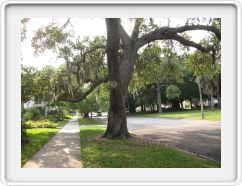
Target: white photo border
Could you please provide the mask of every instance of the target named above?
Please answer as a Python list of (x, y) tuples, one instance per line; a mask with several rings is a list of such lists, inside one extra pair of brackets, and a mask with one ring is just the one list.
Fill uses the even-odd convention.
[[(1, 147), (0, 151), (1, 155), (0, 163), (1, 183), (3, 185), (241, 185), (241, 168), (242, 164), (241, 159), (242, 156), (241, 151), (241, 145), (242, 139), (241, 134), (242, 130), (241, 125), (242, 121), (241, 115), (242, 107), (242, 63), (241, 56), (240, 52), (242, 51), (241, 44), (241, 35), (242, 31), (241, 26), (241, 1), (232, 0), (230, 1), (222, 1), (218, 0), (206, 1), (185, 1), (181, 0), (177, 1), (176, 0), (166, 1), (150, 1), (146, 0), (140, 1), (119, 1), (121, 0), (115, 1), (97, 1), (93, 0), (87, 1), (70, 1), (65, 0), (61, 1), (7, 1), (2, 4), (1, 9), (1, 69), (0, 74), (1, 86), (1, 116), (0, 114), (1, 122), (0, 130), (1, 142)], [(171, 181), (159, 182), (138, 182), (128, 182), (124, 180), (124, 182), (98, 182), (90, 181), (82, 182), (78, 181), (70, 182), (31, 182), (27, 181), (17, 182), (13, 182), (6, 179), (6, 150), (7, 146), (6, 137), (6, 130), (5, 126), (6, 118), (6, 101), (5, 101), (7, 93), (5, 90), (7, 81), (6, 76), (6, 47), (5, 38), (7, 34), (5, 29), (6, 25), (6, 8), (10, 5), (76, 5), (74, 4), (81, 5), (153, 5), (157, 4), (162, 5), (226, 5), (232, 5), (236, 7), (237, 29), (236, 37), (237, 39), (237, 47), (236, 51), (237, 55), (237, 60), (236, 58), (237, 66), (237, 106), (236, 104), (237, 110), (237, 125), (236, 127), (237, 131), (236, 148), (237, 152), (236, 165), (236, 179), (230, 182), (178, 182)]]

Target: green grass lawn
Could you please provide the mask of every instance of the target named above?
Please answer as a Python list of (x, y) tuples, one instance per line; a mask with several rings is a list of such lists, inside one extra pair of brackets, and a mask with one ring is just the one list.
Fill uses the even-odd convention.
[(103, 125), (106, 124), (102, 121), (94, 119), (88, 118), (79, 118), (79, 124), (82, 125)]
[(66, 114), (65, 117), (65, 119), (72, 119), (74, 115), (72, 114)]
[(86, 125), (81, 127), (80, 133), (81, 141), (81, 150), (82, 156), (83, 166), (87, 168), (217, 168), (221, 166), (220, 163), (208, 160), (191, 155), (172, 148), (165, 147), (158, 144), (145, 144), (142, 142), (135, 140), (111, 140), (94, 138), (97, 136), (101, 136), (104, 132), (105, 128), (94, 126)]
[[(185, 110), (183, 111), (172, 112), (156, 113), (140, 112), (132, 114), (129, 115), (134, 116), (151, 117), (169, 118), (183, 119), (187, 119), (202, 120), (201, 115), (201, 114), (200, 110)], [(205, 110), (204, 113), (204, 120), (209, 120), (220, 121), (221, 119), (221, 110), (216, 109), (214, 110)]]
[(58, 127), (62, 127), (65, 126), (70, 119), (65, 119), (61, 121), (57, 121), (56, 123)]
[(41, 149), (44, 144), (49, 141), (50, 138), (56, 134), (59, 130), (60, 129), (48, 128), (36, 128), (32, 129), (28, 129), (26, 130), (27, 134), (30, 138), (31, 142), (27, 144), (22, 145), (21, 148), (21, 166), (23, 166), (34, 153)]

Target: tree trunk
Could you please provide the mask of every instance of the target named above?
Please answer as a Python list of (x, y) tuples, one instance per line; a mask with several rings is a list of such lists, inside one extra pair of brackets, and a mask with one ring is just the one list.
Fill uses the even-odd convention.
[(89, 118), (89, 112), (86, 112), (86, 114), (85, 112), (83, 117), (85, 118)]
[(25, 102), (21, 101), (21, 114), (24, 110), (24, 103)]
[(192, 103), (192, 99), (188, 101), (190, 101), (191, 111), (193, 108)]
[(158, 113), (162, 113), (161, 100), (161, 86), (160, 82), (158, 82), (156, 83), (157, 89), (157, 99)]
[(149, 107), (151, 112), (153, 112), (154, 111), (153, 104), (150, 104)]
[(129, 104), (128, 95), (126, 97), (126, 107), (129, 114), (130, 111)]
[(214, 107), (214, 100), (212, 92), (210, 94), (210, 107), (213, 111)]
[(202, 119), (204, 119), (204, 115), (203, 102), (202, 93), (201, 88), (200, 81), (198, 78), (197, 84), (198, 82), (199, 91), (200, 99), (201, 113)]
[(45, 116), (49, 115), (48, 114), (48, 109), (47, 102), (45, 102)]
[(116, 138), (125, 139), (129, 137), (127, 126), (126, 111), (125, 113), (126, 105), (126, 94), (128, 86), (129, 81), (132, 73), (132, 69), (130, 65), (131, 59), (129, 55), (130, 49), (124, 49), (126, 54), (125, 56), (122, 56), (122, 62), (119, 58), (120, 38), (120, 30), (119, 32), (120, 19), (110, 18), (106, 18), (107, 34), (107, 57), (108, 67), (110, 78), (110, 101), (108, 119), (108, 123), (106, 131), (103, 137), (112, 138)]
[(218, 108), (221, 108), (221, 98), (219, 94), (217, 98), (218, 102)]
[(180, 100), (180, 105), (181, 109), (184, 109), (183, 104), (183, 103), (180, 99), (179, 102)]
[(172, 101), (172, 110), (180, 110), (180, 102), (178, 98), (177, 98), (173, 100)]
[(129, 113), (135, 113), (136, 111), (136, 104), (135, 106), (136, 101), (133, 95), (131, 94), (129, 94), (127, 98), (128, 104), (127, 103), (128, 107)]
[(145, 111), (144, 110), (144, 106), (145, 105), (141, 104), (141, 112)]
[(125, 109), (126, 104), (125, 102), (126, 98), (125, 91), (123, 91), (121, 86), (116, 87), (118, 88), (112, 89), (111, 87), (110, 94), (110, 103), (108, 119), (108, 124), (107, 129), (104, 135), (104, 137), (111, 138), (119, 138), (124, 139), (129, 137), (129, 135), (127, 127), (127, 122)]

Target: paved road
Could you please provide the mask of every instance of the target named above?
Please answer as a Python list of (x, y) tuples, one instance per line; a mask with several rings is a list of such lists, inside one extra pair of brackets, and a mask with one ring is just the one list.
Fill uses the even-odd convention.
[[(221, 126), (219, 121), (195, 120), (180, 119), (158, 118), (136, 117), (128, 117), (127, 122), (129, 131), (135, 134), (154, 140), (161, 142), (164, 144), (177, 147), (214, 160), (221, 161)], [(106, 117), (101, 119), (104, 121), (107, 121)]]
[(66, 125), (47, 143), (35, 154), (31, 157), (27, 163), (22, 167), (24, 168), (78, 168), (82, 167), (80, 147), (80, 139), (79, 130), (80, 132), (79, 126), (78, 119), (74, 117), (73, 119), (69, 121), (67, 125)]

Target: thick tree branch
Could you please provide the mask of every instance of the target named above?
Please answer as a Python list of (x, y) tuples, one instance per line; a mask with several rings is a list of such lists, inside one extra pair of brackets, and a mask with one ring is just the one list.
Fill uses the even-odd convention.
[(97, 45), (87, 50), (82, 54), (80, 62), (81, 62), (85, 61), (86, 55), (95, 51), (96, 50), (101, 48), (106, 49), (106, 45), (100, 44), (101, 45)]
[(191, 26), (188, 25), (184, 26), (175, 28), (167, 27), (163, 27), (155, 30), (147, 34), (146, 34), (138, 39), (136, 45), (137, 50), (146, 44), (147, 44), (153, 41), (157, 40), (170, 39), (174, 39), (172, 38), (166, 38), (172, 36), (174, 36), (179, 33), (186, 32), (184, 31), (201, 30), (210, 31), (214, 33), (219, 40), (221, 40), (221, 34), (220, 30), (212, 26), (200, 25), (193, 25)]
[(135, 24), (132, 32), (131, 39), (134, 40), (138, 39), (140, 27), (142, 23), (142, 20), (139, 18), (138, 17), (135, 21)]
[(75, 98), (66, 97), (62, 96), (61, 98), (61, 95), (58, 99), (58, 101), (62, 101), (71, 102), (73, 103), (81, 101), (85, 99), (89, 94), (95, 90), (95, 88), (103, 83), (105, 83), (109, 81), (109, 76), (106, 76), (106, 77), (99, 79), (98, 80), (93, 82), (87, 91), (86, 91), (81, 95), (79, 95)]
[(199, 44), (192, 41), (188, 40), (177, 34), (171, 36), (173, 40), (175, 40), (186, 46), (193, 47), (203, 52), (207, 53), (211, 52), (211, 56), (213, 61), (213, 63), (215, 63), (215, 59), (216, 51), (214, 48), (215, 47), (209, 46), (211, 47), (206, 47), (206, 48)]
[(188, 40), (177, 34), (175, 34), (171, 36), (172, 39), (177, 41), (186, 46), (195, 48), (201, 51), (206, 53), (210, 53), (212, 58), (213, 64), (215, 64), (216, 56), (215, 58), (216, 54), (216, 51), (213, 46), (206, 47), (206, 48), (199, 44), (192, 41)]
[(185, 26), (184, 26), (176, 28), (171, 28), (170, 27), (169, 32), (180, 33), (187, 31), (200, 30), (209, 31), (214, 33), (219, 40), (221, 40), (221, 34), (220, 30), (215, 27), (211, 26), (203, 25), (190, 25), (192, 26), (187, 25)]
[(208, 52), (212, 51), (213, 48), (211, 47), (206, 48), (199, 44), (192, 41), (188, 40), (181, 36), (177, 34), (173, 34), (170, 36), (170, 40), (171, 39), (175, 40), (184, 45), (189, 47), (193, 47), (203, 52)]

